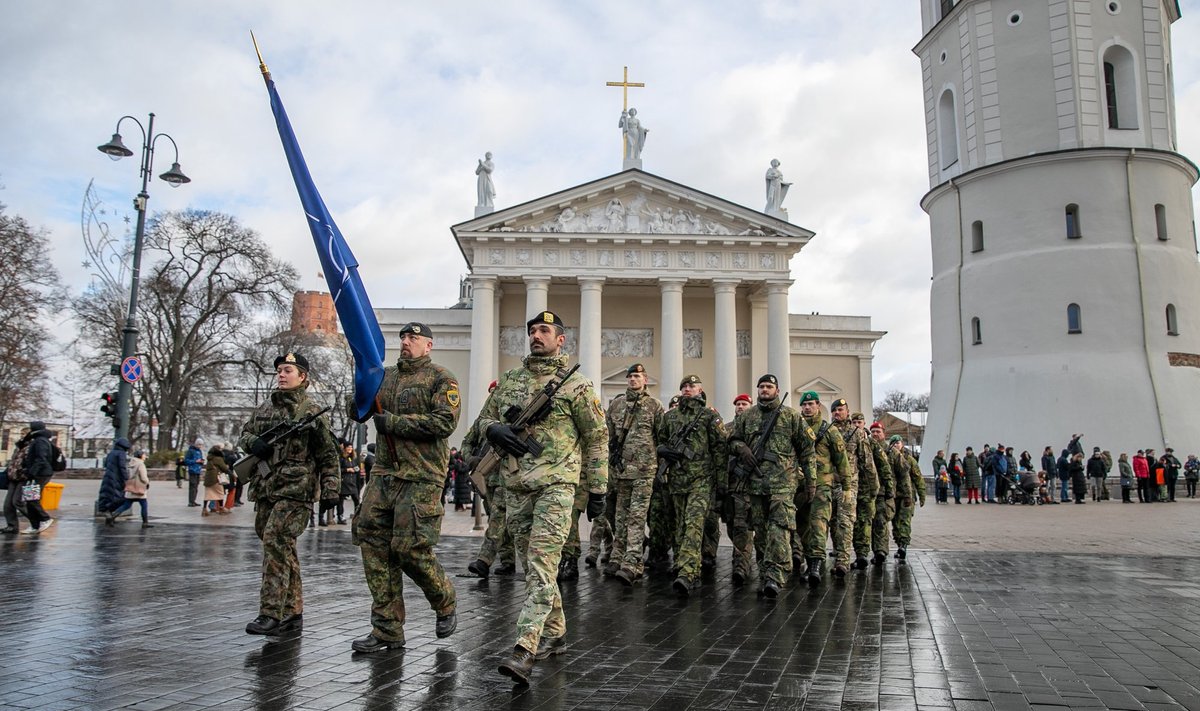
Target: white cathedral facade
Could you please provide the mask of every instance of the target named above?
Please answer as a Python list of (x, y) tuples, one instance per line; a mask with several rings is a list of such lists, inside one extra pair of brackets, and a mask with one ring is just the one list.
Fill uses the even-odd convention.
[(921, 0), (924, 36), (913, 50), (921, 60), (931, 189), (920, 202), (930, 216), (933, 264), (931, 295), (933, 388), (923, 457), (999, 441), (1037, 454), (1045, 444), (1062, 449), (1072, 433), (1085, 433), (1084, 444), (1129, 454), (1146, 447), (1200, 448), (1200, 278), (1191, 189), (1198, 179), (1197, 166), (1177, 151), (1170, 26), (1181, 17), (1176, 0)]
[(885, 333), (872, 330), (869, 317), (789, 314), (790, 262), (815, 234), (776, 216), (768, 215), (632, 167), (612, 175), (484, 214), (450, 228), (470, 272), (459, 305), (444, 309), (376, 309), (391, 361), (398, 355), (400, 326), (411, 320), (427, 323), (435, 333), (433, 358), (459, 376), (465, 409), (452, 443), (457, 444), (483, 405), (487, 385), (503, 371), (517, 366), (528, 351), (525, 321), (545, 308), (557, 312), (568, 325), (566, 351), (596, 385), (604, 402), (625, 390), (625, 368), (638, 361), (647, 367), (651, 391), (664, 402), (677, 393), (680, 379), (691, 372), (701, 376), (710, 404), (730, 419), (737, 393), (752, 393), (759, 374), (776, 373), (785, 392), (817, 391), (825, 402), (841, 396), (866, 413), (872, 408), (872, 348)]

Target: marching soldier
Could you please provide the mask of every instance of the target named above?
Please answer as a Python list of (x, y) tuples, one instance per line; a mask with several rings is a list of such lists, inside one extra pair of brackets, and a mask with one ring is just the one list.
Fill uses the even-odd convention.
[(517, 620), (517, 639), (512, 653), (500, 662), (499, 671), (519, 684), (527, 684), (535, 661), (565, 650), (566, 621), (555, 575), (571, 525), (571, 512), (578, 483), (588, 494), (586, 513), (590, 521), (603, 513), (608, 485), (607, 434), (603, 412), (591, 382), (577, 372), (570, 375), (556, 392), (546, 415), (528, 428), (528, 436), (542, 446), (541, 454), (533, 455), (521, 434), (502, 420), (501, 414), (514, 407), (521, 411), (546, 384), (567, 374), (567, 356), (560, 354), (565, 340), (565, 325), (554, 312), (543, 311), (527, 322), (530, 350), (521, 367), (503, 373), (496, 391), (488, 399), (480, 416), (479, 428), (502, 458), (507, 502), (508, 522), (526, 578), (525, 600)]
[[(799, 414), (780, 401), (777, 378), (767, 373), (758, 380), (758, 404), (735, 417), (729, 436), (730, 464), (752, 472), (748, 482), (729, 482), (733, 501), (735, 551), (743, 550), (752, 535), (754, 549), (758, 560), (759, 592), (767, 598), (776, 598), (792, 571), (790, 542), (796, 525), (795, 497), (799, 481), (799, 462), (812, 458), (812, 440)], [(742, 585), (747, 576), (750, 562), (749, 550), (745, 550), (735, 561), (733, 579), (734, 585)], [(760, 458), (752, 449), (762, 436), (769, 417), (777, 410), (778, 416)], [(738, 561), (744, 561), (744, 568), (738, 568)]]
[(678, 406), (663, 416), (656, 430), (657, 456), (669, 462), (668, 483), (675, 514), (675, 534), (674, 538), (676, 578), (671, 585), (678, 595), (686, 597), (699, 586), (705, 521), (712, 508), (713, 493), (724, 496), (727, 479), (725, 434), (719, 414), (707, 406), (700, 378), (696, 375), (687, 375), (680, 383), (681, 396)]
[(889, 449), (885, 439), (884, 426), (879, 422), (873, 422), (870, 427), (872, 451), (879, 478), (880, 489), (875, 501), (875, 514), (871, 528), (871, 547), (874, 552), (872, 563), (876, 566), (882, 566), (888, 557), (889, 549), (889, 532), (890, 524), (895, 515), (896, 495), (896, 479), (890, 463)]
[[(674, 539), (675, 533), (675, 513), (669, 483), (665, 480), (654, 479), (647, 523), (649, 528), (647, 567), (658, 568), (666, 568), (671, 552), (677, 550)], [(674, 410), (678, 405), (680, 398), (677, 394), (670, 399), (666, 412)]]
[(889, 458), (896, 480), (898, 501), (892, 529), (893, 539), (897, 546), (895, 558), (901, 561), (906, 560), (906, 550), (911, 538), (911, 521), (914, 514), (917, 501), (923, 507), (925, 500), (925, 487), (916, 461), (904, 447), (903, 439), (898, 435), (893, 435), (889, 440), (891, 451)]
[(733, 402), (733, 406), (735, 411), (735, 416), (751, 408), (753, 404), (752, 400), (748, 394), (742, 393), (737, 396)]
[(847, 402), (843, 397), (832, 402), (831, 413), (833, 425), (840, 433), (845, 444), (849, 474), (848, 480), (843, 480), (840, 489), (840, 497), (835, 498), (835, 527), (833, 533), (835, 556), (834, 575), (842, 579), (850, 571), (859, 502), (864, 488), (871, 488), (870, 484), (863, 485), (864, 480), (875, 481), (876, 474), (868, 435), (853, 423)]
[[(488, 525), (476, 560), (468, 565), (468, 571), (481, 578), (489, 578), (491, 564), (499, 557), (501, 562), (494, 572), (498, 575), (512, 575), (515, 571), (515, 549), (512, 538), (506, 526), (506, 504), (504, 495), (503, 478), (500, 470), (496, 469), (494, 473), (490, 474), (485, 482), (488, 492), (484, 499), (484, 503), (488, 516)], [(479, 420), (477, 419), (463, 441), (463, 450), (467, 452), (470, 470), (477, 465), (481, 450), (485, 444), (485, 437), (479, 430)], [(495, 389), (498, 383), (494, 379), (488, 387), (489, 396)]]
[(644, 533), (657, 465), (654, 430), (664, 411), (662, 405), (646, 392), (646, 371), (642, 364), (638, 363), (627, 368), (627, 392), (612, 399), (606, 416), (609, 440), (609, 472), (613, 484), (610, 488), (609, 501), (615, 500), (615, 523), (610, 562), (604, 569), (604, 574), (615, 576), (622, 584), (629, 586), (642, 575)]
[(352, 542), (360, 547), (366, 580), (372, 596), (371, 633), (351, 644), (355, 652), (372, 653), (404, 646), (405, 607), (403, 597), (403, 575), (407, 575), (420, 587), (436, 616), (435, 634), (442, 639), (453, 633), (457, 625), (455, 590), (433, 550), (439, 539), (444, 510), (441, 495), (449, 458), (448, 438), (458, 426), (460, 396), (457, 380), (449, 370), (432, 362), (433, 334), (427, 325), (414, 322), (400, 328), (401, 352), (396, 366), (387, 366), (376, 401), (377, 413), (372, 417), (382, 448), (365, 491), (359, 513), (352, 522)]
[(801, 413), (805, 424), (811, 432), (810, 439), (814, 442), (812, 455), (808, 462), (802, 462), (805, 473), (805, 487), (797, 490), (797, 528), (792, 537), (793, 560), (803, 555), (807, 564), (805, 574), (810, 588), (819, 585), (831, 512), (832, 489), (835, 483), (847, 484), (850, 480), (850, 472), (843, 439), (822, 416), (818, 393), (808, 390), (801, 397)]
[(872, 534), (876, 509), (876, 500), (880, 493), (880, 477), (875, 445), (870, 435), (865, 428), (865, 418), (862, 413), (856, 412), (851, 414), (851, 423), (866, 450), (866, 454), (869, 464), (860, 464), (858, 468), (858, 490), (857, 509), (853, 537), (855, 560), (852, 567), (863, 571), (868, 565), (868, 559), (871, 552)]
[(259, 437), (273, 428), (319, 412), (319, 407), (308, 398), (309, 364), (302, 354), (288, 353), (274, 359), (278, 389), (271, 391), (269, 400), (258, 407), (243, 428), (239, 446), (268, 465), (269, 475), (252, 475), (248, 483), (248, 498), (255, 503), (255, 531), (263, 545), (262, 583), (260, 590), (260, 615), (245, 627), (248, 634), (275, 635), (301, 631), (303, 606), (301, 575), (295, 541), (309, 524), (313, 501), (318, 493), (321, 501), (330, 502), (339, 499), (341, 481), (337, 449), (327, 422), (322, 416), (311, 426), (294, 433), (286, 439), (272, 444)]

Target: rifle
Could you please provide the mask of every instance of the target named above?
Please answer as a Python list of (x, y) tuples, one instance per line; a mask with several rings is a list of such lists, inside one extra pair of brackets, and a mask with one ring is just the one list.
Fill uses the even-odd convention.
[[(564, 384), (580, 367), (578, 363), (568, 370), (559, 372), (537, 392), (523, 408), (519, 409), (515, 406), (511, 406), (503, 413), (503, 417), (527, 448), (529, 453), (535, 457), (540, 455), (544, 448), (529, 432), (530, 428), (550, 414), (553, 398)], [(487, 496), (486, 480), (500, 464), (501, 460), (508, 453), (498, 452), (488, 443), (480, 461), (470, 474), (471, 481), (482, 496)]]
[(749, 467), (743, 464), (740, 459), (736, 459), (731, 474), (731, 483), (730, 490), (734, 492), (743, 492), (751, 474), (759, 472), (759, 463), (763, 462), (778, 463), (778, 456), (768, 450), (768, 445), (789, 393), (784, 393), (777, 408), (770, 413), (765, 420), (757, 438), (751, 448), (755, 458), (755, 463), (753, 467)]
[[(690, 449), (684, 448), (684, 444), (703, 416), (702, 410), (681, 430), (675, 436), (666, 447), (670, 451), (689, 460), (695, 455)], [(673, 464), (668, 458), (661, 458), (655, 476), (655, 482), (661, 486), (668, 484), (667, 471)]]
[[(328, 406), (319, 411), (305, 416), (297, 421), (285, 421), (276, 424), (258, 436), (268, 445), (272, 447), (299, 432), (311, 426), (321, 416), (332, 408)], [(252, 454), (245, 454), (231, 465), (240, 480), (246, 481), (252, 473), (263, 479), (270, 477), (270, 470), (267, 462)]]
[(627, 407), (619, 435), (612, 438), (609, 444), (609, 472), (623, 472), (625, 467), (623, 456), (624, 445), (640, 404), (640, 399), (631, 406)]

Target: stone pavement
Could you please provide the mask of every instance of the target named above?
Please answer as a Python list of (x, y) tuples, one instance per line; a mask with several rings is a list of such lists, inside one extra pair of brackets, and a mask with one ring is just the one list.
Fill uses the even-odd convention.
[[(8, 644), (0, 668), (0, 708), (277, 709), (762, 709), (851, 709), (1200, 708), (1200, 504), (1023, 507), (927, 505), (916, 517), (917, 541), (907, 564), (853, 574), (846, 582), (788, 589), (773, 603), (730, 585), (726, 550), (715, 574), (689, 603), (676, 599), (661, 573), (628, 590), (590, 570), (563, 588), (571, 646), (566, 654), (537, 664), (531, 687), (516, 687), (496, 672), (496, 661), (510, 649), (523, 590), (519, 578), (454, 579), (459, 593), (459, 630), (447, 640), (434, 639), (434, 617), (415, 585), (408, 588), (407, 649), (364, 657), (350, 654), (349, 641), (367, 632), (370, 602), (357, 553), (342, 526), (307, 532), (300, 540), (306, 599), (305, 630), (298, 638), (272, 643), (242, 633), (256, 610), (260, 552), (245, 508), (230, 516), (202, 519), (193, 510), (172, 502), (174, 487), (150, 490), (156, 527), (145, 532), (130, 520), (108, 530), (87, 516), (95, 482), (69, 482), (58, 524), (41, 536), (0, 536), (0, 632)], [(479, 538), (447, 534), (438, 553), (452, 575), (473, 559)], [(469, 515), (448, 513), (447, 529), (469, 528)]]

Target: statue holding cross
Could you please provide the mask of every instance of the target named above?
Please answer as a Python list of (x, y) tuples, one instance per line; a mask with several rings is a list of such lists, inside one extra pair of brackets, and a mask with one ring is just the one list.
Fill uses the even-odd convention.
[(645, 88), (645, 83), (629, 82), (628, 67), (624, 66), (623, 81), (617, 82), (608, 81), (605, 86), (621, 87), (623, 92), (623, 108), (618, 125), (622, 130), (623, 138), (623, 148), (624, 168), (641, 168), (641, 153), (648, 129), (643, 128), (635, 110), (628, 107), (628, 88)]

